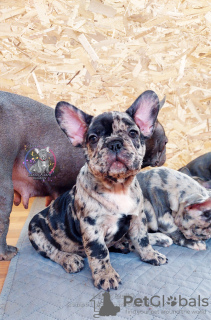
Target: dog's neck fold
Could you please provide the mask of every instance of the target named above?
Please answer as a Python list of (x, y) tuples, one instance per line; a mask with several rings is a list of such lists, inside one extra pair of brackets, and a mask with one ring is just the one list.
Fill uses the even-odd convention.
[[(127, 210), (127, 204), (123, 210), (126, 209), (127, 212), (123, 213), (133, 215), (138, 215), (137, 204), (131, 196), (131, 188), (135, 189), (135, 182), (136, 176), (131, 176), (127, 178), (123, 181), (113, 182), (109, 180), (100, 180), (92, 174), (87, 164), (86, 163), (81, 170), (78, 176), (77, 181), (77, 186), (85, 192), (92, 198), (98, 202), (103, 206), (110, 212), (114, 212), (115, 213), (121, 211), (121, 206), (116, 202), (120, 202), (123, 207), (129, 199), (130, 203), (128, 207), (128, 211)], [(134, 194), (135, 197), (141, 197), (141, 190), (138, 194)], [(136, 193), (134, 190), (132, 193)], [(116, 201), (116, 199), (119, 200), (121, 201)], [(86, 179), (83, 177), (86, 176)]]

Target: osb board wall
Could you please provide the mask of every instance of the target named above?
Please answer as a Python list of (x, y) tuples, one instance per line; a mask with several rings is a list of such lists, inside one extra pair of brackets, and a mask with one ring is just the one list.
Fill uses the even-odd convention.
[(167, 147), (167, 166), (177, 169), (196, 157), (211, 150), (211, 136), (210, 132), (211, 120), (211, 67), (211, 40), (210, 36), (211, 18), (211, 0), (113, 0), (27, 0), (0, 0), (0, 40), (1, 89), (27, 96), (53, 107), (60, 100), (66, 100), (92, 114), (97, 114), (103, 111), (116, 110), (124, 110), (129, 107), (138, 95), (148, 89), (154, 90), (161, 100), (166, 94), (166, 103), (159, 115), (159, 119), (164, 126), (169, 140)]

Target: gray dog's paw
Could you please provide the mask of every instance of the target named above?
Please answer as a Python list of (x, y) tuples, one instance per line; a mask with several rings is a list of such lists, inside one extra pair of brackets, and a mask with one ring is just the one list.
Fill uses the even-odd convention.
[(168, 260), (165, 255), (164, 255), (157, 251), (151, 251), (147, 254), (146, 258), (142, 259), (144, 261), (153, 265), (158, 266), (159, 266), (168, 262)]
[(16, 247), (8, 245), (7, 248), (4, 253), (0, 253), (0, 261), (9, 261), (17, 254), (18, 250)]
[(102, 289), (101, 288), (108, 291), (113, 288), (113, 289), (117, 290), (119, 284), (121, 284), (121, 280), (118, 273), (111, 267), (110, 268), (101, 270), (96, 274), (93, 275), (94, 283), (94, 284), (98, 289)]
[(76, 254), (66, 254), (61, 264), (63, 268), (64, 268), (66, 272), (71, 273), (76, 273), (80, 271), (84, 268), (84, 259), (80, 256)]

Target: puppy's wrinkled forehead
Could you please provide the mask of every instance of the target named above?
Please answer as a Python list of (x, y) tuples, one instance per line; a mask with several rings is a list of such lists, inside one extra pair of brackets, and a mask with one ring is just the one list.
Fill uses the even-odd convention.
[(94, 117), (88, 129), (87, 135), (89, 135), (93, 133), (98, 134), (96, 135), (107, 137), (112, 135), (113, 134), (117, 134), (121, 132), (128, 131), (128, 129), (134, 128), (135, 129), (139, 131), (138, 127), (130, 116), (126, 113), (114, 111), (115, 112), (106, 112), (98, 116)]

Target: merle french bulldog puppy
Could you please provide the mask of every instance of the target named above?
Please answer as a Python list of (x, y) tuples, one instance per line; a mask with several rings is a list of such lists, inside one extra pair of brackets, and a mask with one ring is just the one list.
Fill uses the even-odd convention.
[(152, 91), (146, 91), (138, 98), (126, 112), (107, 112), (95, 117), (88, 115), (66, 102), (59, 102), (56, 107), (56, 118), (61, 128), (67, 135), (74, 146), (84, 146), (86, 162), (80, 171), (75, 185), (72, 189), (56, 199), (49, 207), (34, 216), (29, 225), (29, 238), (34, 248), (42, 255), (58, 263), (68, 272), (79, 272), (84, 266), (84, 257), (87, 256), (95, 286), (107, 290), (111, 288), (117, 289), (120, 279), (119, 274), (111, 267), (108, 248), (126, 235), (131, 241), (143, 261), (156, 265), (164, 264), (168, 261), (165, 256), (153, 249), (149, 243), (147, 229), (146, 219), (143, 208), (143, 196), (137, 180), (136, 175), (140, 170), (145, 152), (145, 146), (144, 139), (152, 135), (159, 108), (159, 101), (157, 95)]
[(172, 239), (164, 238), (162, 234), (150, 234), (150, 244), (158, 244), (162, 242), (162, 240), (164, 245), (170, 245), (172, 241), (176, 244), (197, 250), (206, 250), (206, 244), (203, 240), (211, 238), (211, 192), (206, 189), (187, 175), (171, 169), (162, 167), (164, 168), (157, 168), (144, 172), (139, 173), (137, 176), (144, 198), (144, 211), (147, 219), (148, 229), (150, 231), (159, 231), (171, 238)]
[(201, 156), (200, 156), (193, 160), (185, 166), (179, 169), (179, 171), (190, 176), (195, 180), (197, 181), (206, 188), (209, 189), (211, 189), (211, 152), (209, 152), (205, 154)]

